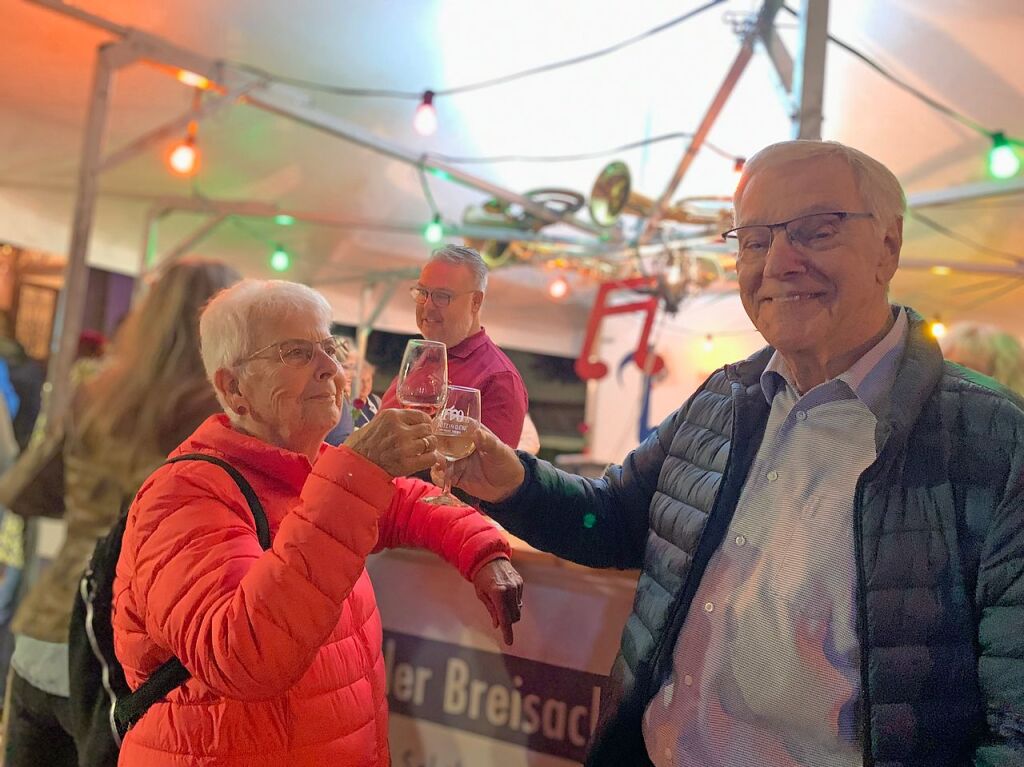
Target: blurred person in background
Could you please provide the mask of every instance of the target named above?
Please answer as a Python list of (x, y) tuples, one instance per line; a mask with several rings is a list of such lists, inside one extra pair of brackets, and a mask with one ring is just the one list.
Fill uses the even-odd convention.
[(16, 439), (22, 451), (26, 448), (41, 407), (41, 393), (46, 374), (45, 369), (40, 362), (28, 356), (23, 346), (15, 338), (13, 322), (8, 312), (0, 310), (0, 356), (6, 364), (11, 384), (19, 402), (16, 414), (12, 413), (13, 425)]
[(351, 382), (350, 400), (353, 408), (354, 420), (354, 427), (359, 428), (366, 425), (379, 411), (381, 404), (381, 397), (373, 393), (373, 381), (376, 370), (375, 366), (359, 353), (357, 346), (353, 343), (349, 354), (344, 364), (345, 375)]
[(355, 345), (353, 339), (340, 335), (334, 335), (339, 352), (344, 378), (343, 396), (344, 400), (340, 410), (339, 420), (324, 438), (325, 442), (333, 446), (339, 446), (344, 443), (356, 428), (356, 411), (353, 404), (353, 394), (352, 390), (354, 366), (350, 363)]
[(147, 476), (164, 461), (166, 455), (219, 406), (206, 376), (199, 351), (198, 321), (200, 308), (217, 292), (237, 281), (240, 275), (222, 263), (186, 259), (168, 268), (149, 288), (142, 301), (119, 330), (110, 362), (75, 390), (66, 426), (63, 450), (66, 540), (52, 563), (18, 609), (12, 628), (16, 636), (5, 749), (7, 767), (45, 764), (58, 767), (78, 765), (68, 712), (68, 631), (75, 592), (97, 540), (104, 535)]
[(196, 461), (162, 466), (144, 483), (129, 512), (114, 587), (114, 645), (133, 690), (173, 655), (192, 676), (153, 707), (127, 732), (120, 751), (120, 767), (177, 767), (207, 765), (250, 767), (386, 767), (390, 764), (386, 686), (381, 621), (365, 564), (367, 555), (386, 547), (422, 547), (436, 552), (470, 581), (508, 644), (521, 607), (522, 580), (511, 566), (505, 537), (473, 508), (422, 504), (437, 488), (404, 475), (428, 468), (439, 458), (428, 415), (415, 410), (385, 410), (338, 448), (324, 444), (324, 437), (338, 421), (344, 400), (343, 349), (330, 332), (331, 308), (322, 294), (291, 282), (246, 280), (216, 297), (202, 314), (200, 332), (204, 363), (224, 412), (204, 421), (174, 454), (207, 453), (227, 461), (250, 482), (266, 513), (272, 545), (264, 552), (247, 502), (223, 468)]
[(80, 333), (75, 360), (71, 373), (72, 386), (76, 388), (86, 380), (93, 377), (102, 367), (106, 361), (107, 340), (103, 334), (96, 330), (86, 329)]
[[(10, 623), (16, 606), (24, 559), (24, 526), (23, 521), (4, 507), (0, 505), (0, 676), (0, 701), (5, 698), (7, 673), (13, 648), (13, 636), (10, 631)], [(14, 421), (21, 402), (10, 383), (6, 361), (0, 358), (0, 442), (0, 474), (7, 472), (16, 461), (21, 451), (15, 434)]]
[(1004, 386), (1024, 397), (1024, 346), (1018, 338), (994, 326), (980, 323), (963, 322), (952, 325), (945, 336), (939, 342), (946, 359), (977, 371), (994, 379)]
[[(21, 343), (14, 336), (12, 319), (7, 312), (0, 312), (0, 384), (9, 412), (16, 450), (12, 448), (5, 428), (0, 428), (0, 466), (5, 471), (11, 467), (14, 458), (29, 451), (29, 444), (41, 409), (42, 389), (46, 375), (45, 367), (38, 361), (29, 357)], [(2, 570), (0, 577), (0, 699), (5, 700), (11, 655), (14, 650), (14, 636), (9, 628), (20, 598), (24, 596), (22, 586), (22, 572), (25, 561), (25, 520), (4, 507), (0, 507), (0, 563)], [(99, 369), (105, 341), (102, 335), (87, 329), (80, 336), (75, 365), (71, 372), (72, 386), (76, 386)], [(36, 455), (25, 455), (27, 462), (35, 466)], [(57, 485), (63, 477), (46, 477)], [(36, 445), (41, 449), (45, 452), (45, 446)], [(64, 511), (62, 503), (58, 512)]]
[(516, 449), (530, 454), (536, 456), (539, 452), (541, 447), (539, 434), (535, 424), (528, 412), (524, 419), (522, 432), (519, 443)]
[(372, 392), (375, 367), (361, 356), (354, 340), (344, 336), (334, 336), (345, 354), (342, 366), (345, 377), (345, 402), (338, 422), (323, 440), (331, 445), (338, 446), (345, 442), (355, 429), (365, 426), (380, 410), (381, 398)]

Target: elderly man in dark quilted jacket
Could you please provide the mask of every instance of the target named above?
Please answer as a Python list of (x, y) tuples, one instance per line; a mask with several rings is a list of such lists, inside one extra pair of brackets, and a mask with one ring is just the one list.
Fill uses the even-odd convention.
[(853, 767), (927, 767), (1024, 764), (1024, 402), (991, 380), (945, 361), (919, 314), (888, 302), (888, 285), (898, 265), (905, 200), (898, 181), (883, 165), (860, 152), (836, 143), (797, 141), (770, 146), (749, 161), (735, 196), (737, 265), (743, 307), (770, 345), (748, 359), (717, 371), (637, 449), (598, 481), (570, 475), (520, 452), (518, 456), (481, 429), (475, 455), (460, 464), (457, 482), (513, 533), (558, 556), (593, 567), (643, 568), (612, 674), (613, 688), (586, 764), (598, 767)]

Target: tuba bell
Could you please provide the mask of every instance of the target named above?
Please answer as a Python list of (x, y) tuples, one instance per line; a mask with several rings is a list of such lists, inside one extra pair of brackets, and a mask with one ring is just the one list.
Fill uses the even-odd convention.
[[(630, 173), (626, 164), (620, 161), (613, 161), (604, 167), (592, 186), (588, 208), (592, 221), (599, 226), (612, 227), (624, 212), (646, 218), (650, 217), (656, 205), (655, 201), (632, 190)], [(683, 223), (694, 223), (694, 217), (681, 207), (674, 206), (667, 209), (660, 218)]]

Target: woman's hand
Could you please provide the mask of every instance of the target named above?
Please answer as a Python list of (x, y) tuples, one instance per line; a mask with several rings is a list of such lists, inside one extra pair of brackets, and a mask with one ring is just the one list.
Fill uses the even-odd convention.
[(504, 641), (508, 646), (513, 643), (513, 634), (512, 625), (521, 619), (523, 580), (507, 558), (502, 557), (487, 563), (474, 575), (473, 582), (477, 595), (487, 608), (495, 628), (501, 628)]
[(436, 439), (432, 433), (431, 418), (424, 412), (413, 410), (386, 409), (380, 412), (365, 426), (353, 432), (345, 442), (345, 446), (374, 463), (393, 477), (410, 475), (428, 469), (443, 458), (436, 450)]
[[(481, 424), (474, 435), (475, 450), (470, 456), (454, 463), (451, 469), (452, 485), (460, 488), (476, 498), (495, 503), (505, 500), (516, 491), (525, 479), (525, 473), (522, 463), (514, 450), (501, 441), (485, 426)], [(443, 481), (444, 460), (432, 469), (432, 477), (436, 485)]]

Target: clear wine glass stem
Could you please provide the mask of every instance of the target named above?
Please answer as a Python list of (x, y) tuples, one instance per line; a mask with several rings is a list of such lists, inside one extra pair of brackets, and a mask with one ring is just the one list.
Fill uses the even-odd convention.
[(453, 461), (447, 457), (445, 458), (444, 477), (444, 482), (442, 495), (449, 498), (451, 494), (452, 474)]

